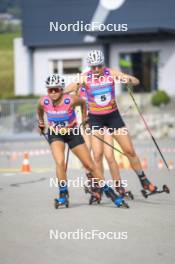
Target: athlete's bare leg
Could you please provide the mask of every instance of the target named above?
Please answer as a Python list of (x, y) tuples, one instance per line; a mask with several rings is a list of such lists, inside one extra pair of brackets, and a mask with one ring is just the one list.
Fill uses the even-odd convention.
[(87, 146), (87, 147), (89, 151), (90, 153), (92, 149), (91, 139), (91, 135), (89, 134), (85, 134), (87, 133), (83, 132), (83, 137)]
[[(143, 171), (141, 163), (139, 158), (136, 153), (132, 143), (131, 138), (126, 128), (120, 129), (120, 133), (117, 133), (114, 135), (113, 136), (117, 142), (118, 142), (126, 156), (127, 156), (130, 162), (131, 166), (136, 173), (139, 179), (141, 184), (144, 189), (148, 189), (152, 192), (154, 191), (156, 187), (152, 184), (146, 176), (144, 171)], [(125, 133), (126, 132), (128, 133)]]
[(56, 175), (58, 179), (58, 181), (67, 181), (67, 178), (65, 170), (65, 157), (64, 153), (65, 149), (65, 145), (64, 142), (60, 141), (56, 141), (52, 142), (50, 147), (51, 147), (52, 154), (56, 164)]
[[(118, 165), (114, 155), (114, 150), (104, 143), (104, 155), (108, 164), (112, 178), (115, 181), (119, 181), (121, 179)], [(104, 136), (104, 140), (109, 143), (109, 144), (113, 146), (113, 139), (112, 135), (108, 134), (105, 134)]]
[(101, 138), (103, 140), (104, 140), (104, 136), (99, 133), (101, 132), (97, 131), (93, 131), (93, 134), (99, 137), (97, 138), (95, 136), (91, 135), (91, 140), (93, 156), (95, 162), (96, 168), (97, 166), (98, 172), (99, 170), (101, 174), (104, 175), (103, 159), (104, 147), (104, 143), (100, 141), (98, 138)]
[(93, 177), (99, 180), (104, 180), (103, 176), (101, 172), (95, 165), (91, 157), (87, 147), (85, 143), (83, 144), (81, 144), (73, 148), (72, 151), (79, 159), (82, 163), (85, 168), (91, 173)]
[(140, 161), (136, 153), (132, 143), (131, 138), (126, 128), (122, 128), (124, 129), (120, 129), (120, 133), (114, 133), (113, 138), (118, 142), (122, 149), (125, 154), (129, 160), (130, 163), (132, 168), (136, 171), (138, 170), (142, 170), (141, 162)]
[[(105, 144), (101, 142), (103, 146), (103, 154), (101, 155), (104, 155), (108, 164), (112, 178), (112, 179), (117, 181), (120, 180), (120, 176), (119, 169), (118, 165), (115, 159), (114, 152), (110, 147)], [(92, 145), (91, 141), (93, 140), (93, 144), (95, 140), (95, 145), (96, 147), (96, 140), (98, 145), (99, 141), (99, 139), (95, 139), (94, 141), (92, 138), (93, 136), (92, 135), (88, 135), (84, 133), (83, 136), (85, 140), (87, 146), (89, 150), (90, 151), (91, 151)], [(108, 142), (109, 144), (113, 145), (113, 139), (112, 135), (106, 133), (105, 135), (104, 133), (104, 140)], [(98, 163), (99, 159), (98, 154), (99, 156), (99, 151), (97, 154), (97, 149), (99, 148), (94, 148), (95, 156), (95, 162)], [(102, 165), (102, 170), (100, 171), (104, 172), (103, 163), (100, 162), (100, 169)], [(103, 157), (102, 158), (103, 160)]]
[[(89, 171), (96, 180), (95, 181), (96, 183), (100, 181), (100, 180), (103, 181), (103, 185), (104, 184), (104, 180), (103, 176), (99, 170), (98, 169), (94, 162), (93, 162), (89, 152), (88, 151), (86, 144), (84, 143), (73, 148), (72, 151), (81, 161), (86, 169)], [(100, 200), (101, 200), (101, 196), (102, 192), (104, 192), (106, 196), (112, 200), (115, 204), (115, 205), (119, 206), (119, 204), (123, 204), (124, 200), (123, 197), (118, 197), (116, 193), (113, 190), (113, 189), (106, 184), (105, 185), (101, 186), (102, 188), (95, 186), (96, 189), (94, 189), (96, 197), (95, 201)], [(125, 205), (127, 204), (125, 203), (124, 203)], [(92, 196), (91, 197), (92, 199)]]
[[(92, 147), (91, 142), (91, 135), (90, 134), (86, 134), (84, 130), (83, 135), (83, 137), (85, 141), (85, 142), (91, 156)], [(86, 168), (85, 170), (86, 176), (89, 177), (89, 172)]]

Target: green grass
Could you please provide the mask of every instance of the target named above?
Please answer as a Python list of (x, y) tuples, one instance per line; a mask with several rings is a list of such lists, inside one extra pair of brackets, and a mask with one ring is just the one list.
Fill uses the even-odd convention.
[(13, 52), (13, 39), (20, 36), (20, 33), (18, 32), (16, 33), (0, 33), (0, 98), (5, 98), (12, 97), (14, 94), (14, 71)]

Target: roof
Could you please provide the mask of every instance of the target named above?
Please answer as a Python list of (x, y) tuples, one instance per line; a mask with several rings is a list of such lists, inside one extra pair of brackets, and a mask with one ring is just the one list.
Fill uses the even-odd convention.
[[(56, 26), (56, 22), (60, 24), (77, 23), (77, 21), (83, 21), (84, 25), (91, 22), (94, 13), (98, 6), (99, 0), (22, 0), (22, 16), (23, 32), (24, 44), (30, 47), (61, 45), (81, 45), (85, 43), (84, 38), (87, 32), (64, 31), (49, 31), (49, 23), (53, 22)], [(156, 36), (156, 34), (163, 34), (167, 33), (170, 35), (174, 35), (175, 31), (175, 21), (174, 16), (175, 4), (175, 0), (158, 0), (154, 1), (150, 0), (125, 0), (123, 5), (119, 9), (110, 11), (104, 23), (107, 24), (128, 24), (128, 31), (122, 32), (109, 32), (105, 31), (92, 33), (96, 36), (96, 41), (98, 42), (103, 38), (115, 37), (115, 39), (124, 35), (127, 36), (148, 34), (152, 34)]]

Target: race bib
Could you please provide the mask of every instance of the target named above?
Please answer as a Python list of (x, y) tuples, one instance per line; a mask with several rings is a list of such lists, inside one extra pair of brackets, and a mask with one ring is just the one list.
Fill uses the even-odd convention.
[(54, 122), (54, 127), (57, 128), (61, 128), (68, 127), (69, 123), (68, 121), (56, 121), (58, 122)]
[(95, 94), (94, 99), (97, 105), (101, 106), (105, 106), (108, 105), (111, 100), (111, 94), (109, 91), (108, 93), (96, 95)]

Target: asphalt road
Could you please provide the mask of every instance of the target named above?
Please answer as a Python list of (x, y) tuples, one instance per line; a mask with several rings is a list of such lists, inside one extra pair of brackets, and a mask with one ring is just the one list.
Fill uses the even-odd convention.
[[(175, 261), (174, 247), (175, 243), (175, 195), (174, 190), (175, 176), (173, 170), (168, 176), (164, 169), (155, 176), (155, 171), (151, 178), (160, 186), (165, 182), (171, 187), (171, 194), (161, 194), (153, 196), (146, 200), (141, 196), (139, 183), (133, 172), (122, 172), (123, 179), (127, 179), (129, 187), (135, 195), (135, 200), (129, 202), (131, 209), (121, 209), (114, 206), (111, 201), (104, 197), (102, 201), (101, 205), (88, 205), (88, 195), (85, 195), (82, 188), (70, 188), (70, 209), (62, 208), (55, 210), (53, 204), (53, 200), (56, 196), (56, 187), (49, 187), (49, 178), (54, 176), (54, 172), (22, 174), (1, 174), (0, 179), (0, 198), (1, 202), (0, 209), (0, 242), (1, 246), (0, 251), (0, 263), (4, 264), (35, 263), (49, 264), (56, 263), (86, 263), (90, 264), (101, 263), (119, 263), (124, 264), (136, 263), (173, 264)], [(93, 239), (77, 239), (78, 235), (66, 240), (65, 236), (70, 232), (91, 232), (107, 234), (109, 231), (117, 233), (115, 239), (101, 239), (97, 236)], [(83, 170), (69, 170), (69, 178), (74, 178), (83, 176)], [(62, 231), (62, 239), (57, 235)], [(121, 239), (123, 235), (126, 238), (127, 233), (127, 239)]]

